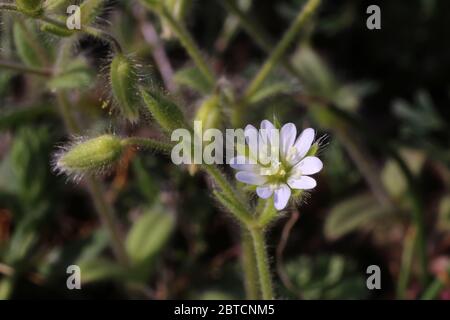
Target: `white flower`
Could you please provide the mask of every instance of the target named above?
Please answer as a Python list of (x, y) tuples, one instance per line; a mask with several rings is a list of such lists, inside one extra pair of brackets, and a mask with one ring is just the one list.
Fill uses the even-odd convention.
[(291, 123), (285, 124), (279, 132), (269, 120), (263, 120), (259, 132), (253, 125), (248, 125), (245, 129), (245, 139), (248, 146), (248, 151), (246, 155), (240, 155), (231, 159), (230, 164), (232, 168), (237, 170), (236, 179), (244, 183), (257, 186), (256, 191), (257, 195), (264, 199), (274, 196), (274, 205), (277, 210), (281, 210), (285, 208), (290, 198), (292, 189), (310, 190), (316, 186), (316, 180), (308, 176), (319, 172), (323, 167), (322, 161), (314, 156), (306, 156), (311, 147), (315, 137), (315, 131), (310, 128), (305, 129), (296, 140), (297, 130), (295, 125)]

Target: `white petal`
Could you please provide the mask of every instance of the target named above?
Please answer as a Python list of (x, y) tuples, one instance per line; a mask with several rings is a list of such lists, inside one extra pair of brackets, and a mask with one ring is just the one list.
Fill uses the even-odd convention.
[(257, 159), (258, 153), (258, 131), (255, 127), (251, 125), (247, 125), (244, 131), (245, 139), (249, 147), (251, 155), (253, 158)]
[(263, 143), (266, 144), (270, 143), (272, 134), (272, 131), (276, 129), (272, 123), (268, 120), (263, 120), (260, 125), (260, 135)]
[(277, 210), (281, 210), (285, 208), (288, 202), (291, 195), (291, 190), (286, 184), (282, 184), (279, 188), (275, 190), (274, 195), (274, 205)]
[(259, 166), (253, 161), (248, 158), (244, 156), (236, 156), (238, 157), (231, 158), (230, 161), (230, 165), (233, 169), (241, 171), (245, 171), (256, 172), (259, 168)]
[(294, 171), (294, 175), (309, 175), (314, 174), (322, 170), (323, 166), (322, 162), (319, 158), (315, 157), (309, 156), (301, 160), (298, 164), (294, 166), (293, 171)]
[(263, 129), (270, 130), (275, 129), (275, 126), (268, 120), (263, 120), (260, 125), (260, 128)]
[(308, 128), (302, 131), (302, 132), (296, 141), (294, 145), (295, 149), (296, 147), (297, 154), (293, 162), (294, 163), (302, 159), (307, 153), (311, 147), (313, 141), (315, 136), (315, 132), (312, 128)]
[(261, 185), (266, 182), (267, 178), (253, 172), (243, 171), (239, 171), (241, 172), (237, 172), (235, 176), (237, 180), (242, 182), (245, 183), (253, 185)]
[(281, 128), (280, 139), (281, 154), (286, 160), (288, 153), (289, 149), (293, 146), (297, 133), (296, 126), (292, 123), (287, 123)]
[(316, 180), (308, 176), (302, 176), (299, 178), (292, 178), (288, 179), (288, 183), (291, 188), (296, 189), (300, 189), (307, 190), (312, 189), (317, 186)]
[(269, 185), (265, 185), (257, 187), (256, 192), (259, 197), (265, 199), (269, 198), (273, 193), (273, 190), (271, 186)]

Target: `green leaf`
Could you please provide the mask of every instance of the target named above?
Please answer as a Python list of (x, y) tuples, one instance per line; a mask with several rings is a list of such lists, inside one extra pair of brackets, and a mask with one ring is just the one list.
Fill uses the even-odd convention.
[(116, 279), (126, 277), (126, 271), (121, 267), (114, 262), (107, 259), (98, 258), (96, 259), (87, 259), (79, 261), (75, 264), (80, 267), (81, 273), (81, 278), (82, 284), (84, 284), (110, 279)]
[(145, 263), (154, 259), (155, 257), (167, 243), (174, 228), (175, 224), (174, 217), (165, 209), (160, 205), (155, 205), (150, 209), (146, 210), (138, 220), (134, 222), (126, 240), (126, 246), (127, 252), (132, 262), (137, 265), (138, 264)]
[(322, 60), (316, 52), (310, 47), (306, 46), (302, 46), (301, 49), (296, 52), (293, 59), (293, 64), (299, 72), (302, 80), (302, 84), (305, 88), (305, 91), (309, 94), (315, 95), (331, 99), (335, 95), (338, 88), (338, 85), (336, 80), (326, 64)]
[(6, 107), (1, 109), (0, 120), (0, 131), (9, 130), (24, 125), (28, 122), (34, 121), (38, 118), (43, 115), (55, 115), (55, 109), (53, 106), (45, 105), (37, 105), (19, 109), (20, 108)]
[(353, 260), (343, 256), (337, 255), (320, 255), (318, 256), (300, 256), (286, 264), (286, 272), (295, 288), (305, 299), (361, 299), (366, 297), (368, 292), (363, 277), (356, 272), (356, 265)]
[[(394, 197), (399, 198), (407, 191), (408, 183), (401, 169), (396, 161), (392, 160), (388, 160), (384, 166), (381, 173), (381, 179), (387, 191)], [(418, 174), (422, 168), (426, 159), (425, 154), (419, 151), (412, 150), (406, 149), (400, 150), (400, 155), (407, 165), (413, 174)]]
[(288, 83), (282, 82), (277, 82), (275, 83), (270, 83), (266, 84), (259, 89), (256, 93), (252, 95), (249, 102), (252, 104), (258, 103), (266, 99), (282, 94), (284, 94), (292, 92), (293, 90), (292, 86)]
[(210, 83), (199, 70), (195, 67), (188, 67), (180, 70), (175, 74), (174, 79), (177, 84), (185, 86), (191, 89), (203, 94), (207, 94), (211, 92), (213, 88)]
[(365, 227), (369, 227), (375, 220), (384, 216), (387, 212), (386, 208), (381, 207), (373, 196), (369, 194), (362, 194), (343, 201), (331, 209), (326, 219), (324, 231), (327, 238), (332, 239), (336, 239), (356, 230)]
[(81, 88), (90, 86), (93, 82), (93, 73), (84, 59), (80, 58), (68, 64), (66, 68), (47, 82), (47, 86), (48, 86), (50, 90), (71, 89)]
[(14, 43), (18, 54), (21, 59), (26, 65), (34, 67), (41, 67), (45, 65), (46, 59), (48, 54), (40, 45), (41, 41), (35, 31), (34, 25), (31, 23), (26, 23), (22, 21), (15, 21), (13, 28)]

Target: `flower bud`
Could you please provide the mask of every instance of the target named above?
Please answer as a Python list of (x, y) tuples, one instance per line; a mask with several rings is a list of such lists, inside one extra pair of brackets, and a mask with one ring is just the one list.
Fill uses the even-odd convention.
[(305, 157), (308, 156), (316, 156), (317, 152), (318, 152), (320, 147), (319, 142), (315, 142), (311, 147), (308, 152), (305, 156)]
[(134, 66), (130, 60), (122, 54), (117, 54), (112, 61), (110, 69), (110, 78), (113, 95), (116, 101), (117, 106), (123, 115), (131, 122), (137, 122), (139, 115), (139, 103), (140, 103), (137, 84), (138, 84), (138, 77)]
[(197, 112), (195, 117), (195, 121), (201, 121), (202, 123), (203, 129), (218, 128), (220, 125), (221, 116), (220, 107), (220, 95), (213, 95), (204, 100), (200, 106)]
[(55, 160), (55, 166), (56, 170), (70, 175), (81, 176), (86, 173), (92, 173), (104, 171), (106, 169), (119, 161), (125, 147), (121, 144), (121, 139), (113, 135), (106, 134), (101, 136), (76, 143), (56, 155)]
[(105, 0), (86, 0), (81, 4), (80, 8), (81, 14), (81, 22), (82, 26), (91, 24), (95, 19), (97, 17), (101, 14), (101, 10), (102, 10), (105, 3)]
[(43, 0), (16, 0), (16, 3), (18, 10), (28, 15), (35, 16), (39, 15), (42, 11)]
[(185, 128), (186, 126), (183, 114), (176, 104), (171, 101), (158, 92), (154, 92), (150, 93), (143, 90), (141, 90), (141, 94), (144, 102), (153, 117), (160, 126), (165, 130), (169, 132), (179, 128)]

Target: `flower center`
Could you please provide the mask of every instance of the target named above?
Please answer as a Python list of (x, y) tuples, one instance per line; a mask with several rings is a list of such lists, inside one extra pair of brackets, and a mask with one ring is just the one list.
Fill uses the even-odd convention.
[(286, 183), (287, 179), (289, 176), (290, 169), (286, 167), (283, 163), (278, 163), (278, 164), (274, 169), (268, 176), (268, 182), (271, 184), (275, 184)]

